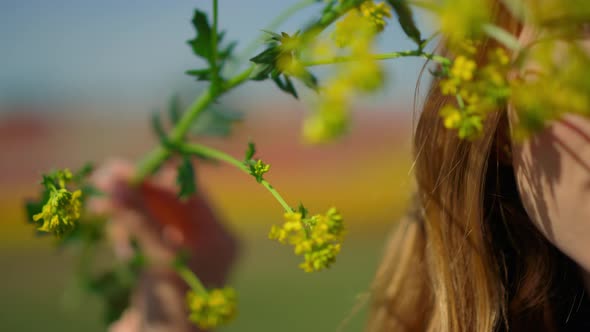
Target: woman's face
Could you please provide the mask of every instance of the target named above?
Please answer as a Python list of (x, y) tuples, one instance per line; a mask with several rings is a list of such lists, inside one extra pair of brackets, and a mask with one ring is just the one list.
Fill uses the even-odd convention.
[[(590, 287), (590, 119), (571, 114), (553, 123), (544, 131), (513, 146), (513, 164), (521, 199), (528, 214), (538, 228), (548, 240), (577, 263), (585, 271), (588, 287)], [(526, 27), (519, 38), (524, 45), (531, 40), (533, 33)], [(510, 111), (513, 120), (515, 111)], [(588, 46), (590, 52), (590, 42), (585, 41)]]

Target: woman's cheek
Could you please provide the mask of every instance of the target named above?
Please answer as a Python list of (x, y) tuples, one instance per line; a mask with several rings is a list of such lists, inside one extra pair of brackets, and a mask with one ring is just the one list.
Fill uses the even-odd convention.
[(586, 270), (590, 273), (590, 119), (575, 115), (568, 114), (543, 131), (528, 138), (523, 143), (513, 144), (513, 163), (519, 191), (525, 209), (537, 228), (545, 235), (547, 239)]

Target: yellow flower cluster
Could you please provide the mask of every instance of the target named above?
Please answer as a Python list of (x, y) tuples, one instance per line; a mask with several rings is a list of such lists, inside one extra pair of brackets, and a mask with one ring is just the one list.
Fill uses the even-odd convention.
[(196, 324), (200, 329), (208, 330), (219, 326), (228, 322), (235, 317), (236, 311), (236, 294), (234, 289), (226, 287), (221, 289), (213, 289), (205, 294), (198, 293), (191, 290), (187, 294), (187, 302), (189, 309), (189, 320)]
[(467, 39), (472, 39), (478, 37), (481, 33), (483, 25), (489, 21), (490, 8), (490, 4), (488, 0), (481, 0), (477, 1), (469, 0), (442, 0), (438, 8), (437, 12), (440, 23), (440, 27), (441, 31), (448, 41), (449, 46), (453, 48), (455, 44), (462, 43)]
[(64, 188), (60, 189), (51, 190), (49, 199), (43, 207), (41, 212), (33, 216), (34, 221), (39, 221), (43, 220), (41, 225), (38, 230), (46, 232), (50, 232), (60, 236), (74, 229), (81, 214), (81, 200), (82, 192), (79, 190), (74, 191), (73, 193)]
[[(68, 169), (56, 172), (50, 177), (54, 180), (49, 180), (46, 184), (48, 192), (48, 197), (47, 201), (44, 205), (41, 212), (33, 216), (33, 220), (39, 225), (38, 230), (40, 231), (53, 233), (58, 236), (62, 236), (75, 228), (81, 215), (82, 202), (81, 204), (82, 191), (78, 190), (71, 192), (66, 188), (66, 183), (72, 179), (72, 174)], [(56, 182), (59, 188), (54, 187)]]
[(386, 24), (386, 18), (392, 18), (391, 8), (386, 4), (382, 2), (380, 3), (376, 3), (373, 1), (365, 1), (360, 5), (359, 9), (358, 9), (363, 16), (371, 21), (375, 27), (377, 31), (381, 31), (385, 28)]
[(257, 160), (255, 164), (253, 165), (252, 170), (253, 175), (257, 178), (262, 178), (262, 176), (270, 170), (270, 166), (269, 164), (265, 164), (262, 160)]
[[(446, 79), (441, 81), (441, 91), (447, 95), (457, 95), (457, 105), (446, 105), (441, 110), (445, 127), (458, 129), (459, 136), (470, 138), (477, 136), (487, 113), (509, 98), (519, 114), (519, 125), (516, 129), (517, 136), (525, 137), (530, 133), (543, 128), (547, 122), (556, 119), (566, 112), (571, 112), (586, 115), (590, 114), (590, 86), (585, 83), (590, 72), (590, 58), (585, 50), (572, 40), (578, 37), (586, 38), (588, 32), (587, 23), (590, 16), (590, 2), (586, 1), (565, 4), (559, 0), (526, 0), (506, 3), (507, 9), (519, 17), (539, 33), (540, 40), (527, 46), (518, 56), (518, 65), (534, 63), (536, 73), (531, 81), (530, 73), (524, 78), (507, 81), (506, 76), (510, 58), (502, 49), (493, 50), (482, 68), (477, 69), (471, 55), (476, 53), (476, 45), (463, 41), (491, 37), (483, 34), (493, 35), (489, 28), (495, 28), (491, 23), (492, 1), (452, 0), (442, 0), (434, 7), (440, 20), (440, 27), (449, 49), (458, 55)], [(511, 41), (494, 38), (512, 48)]]
[(471, 139), (477, 137), (483, 127), (483, 121), (488, 113), (506, 101), (510, 94), (510, 87), (506, 78), (510, 63), (510, 58), (503, 48), (495, 48), (488, 54), (487, 62), (478, 69), (476, 62), (473, 58), (475, 50), (472, 43), (461, 49), (469, 51), (456, 57), (449, 68), (444, 68), (442, 74), (446, 77), (439, 82), (442, 95), (456, 96), (457, 104), (444, 105), (439, 114), (444, 118), (444, 127), (451, 129), (457, 129), (459, 137)]
[(385, 18), (391, 17), (390, 8), (384, 3), (377, 4), (372, 1), (366, 1), (346, 14), (346, 16), (336, 23), (335, 29), (332, 34), (332, 41), (323, 39), (318, 40), (310, 47), (312, 58), (333, 58), (340, 56), (346, 60), (341, 62), (337, 67), (335, 75), (327, 79), (320, 89), (319, 98), (315, 105), (313, 114), (304, 121), (304, 136), (308, 142), (315, 143), (325, 142), (342, 134), (347, 129), (349, 120), (348, 109), (355, 95), (359, 93), (372, 93), (382, 86), (384, 78), (383, 68), (373, 56), (372, 52), (376, 36), (385, 27)]
[(301, 212), (288, 212), (284, 214), (285, 221), (281, 227), (273, 225), (269, 233), (269, 239), (280, 241), (280, 243), (292, 245), (296, 255), (303, 255), (304, 261), (299, 265), (305, 272), (313, 272), (328, 268), (335, 262), (336, 256), (340, 251), (344, 228), (341, 215), (335, 208), (331, 208), (325, 215), (315, 215), (309, 218), (305, 218)]
[(558, 118), (565, 113), (574, 113), (585, 116), (590, 116), (590, 86), (587, 82), (590, 74), (590, 58), (582, 42), (559, 40), (546, 40), (536, 44), (528, 53), (520, 78), (511, 82), (512, 93), (511, 101), (518, 113), (519, 123), (516, 134), (520, 137), (525, 137), (530, 133), (544, 128), (547, 122)]
[(345, 47), (356, 41), (356, 37), (372, 37), (377, 33), (382, 31), (386, 25), (386, 18), (392, 18), (391, 8), (386, 3), (376, 3), (370, 0), (364, 2), (358, 7), (353, 9), (345, 16), (335, 24), (335, 28), (332, 37), (339, 47)]

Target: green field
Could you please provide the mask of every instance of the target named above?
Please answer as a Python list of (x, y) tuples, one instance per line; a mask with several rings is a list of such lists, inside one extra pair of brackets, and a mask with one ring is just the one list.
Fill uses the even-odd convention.
[[(289, 248), (281, 246), (266, 239), (264, 230), (252, 231), (242, 241), (243, 247), (240, 259), (233, 274), (232, 283), (239, 291), (239, 315), (233, 323), (221, 331), (337, 331), (347, 317), (351, 318), (341, 331), (361, 331), (365, 317), (366, 305), (355, 315), (351, 317), (351, 310), (365, 297), (382, 248), (385, 232), (352, 232), (356, 236), (348, 238), (336, 265), (330, 271), (308, 275), (297, 268), (297, 258), (293, 256)], [(37, 331), (84, 332), (104, 331), (105, 327), (100, 321), (102, 309), (96, 299), (87, 295), (82, 295), (76, 304), (65, 305), (68, 301), (64, 298), (64, 289), (70, 278), (72, 259), (48, 246), (31, 249), (3, 248), (0, 258), (3, 273), (0, 278), (0, 331)]]

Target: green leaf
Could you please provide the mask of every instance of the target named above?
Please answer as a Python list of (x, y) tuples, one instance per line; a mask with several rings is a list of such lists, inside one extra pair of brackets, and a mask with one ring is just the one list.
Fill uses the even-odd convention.
[[(189, 75), (197, 77), (198, 80), (210, 80), (213, 76), (211, 72), (211, 68), (216, 68), (217, 77), (221, 79), (221, 72), (227, 60), (231, 58), (237, 42), (232, 42), (224, 47), (220, 46), (225, 35), (224, 32), (213, 31), (213, 27), (211, 26), (205, 13), (199, 10), (195, 10), (192, 23), (197, 33), (196, 37), (188, 42), (192, 49), (194, 54), (206, 60), (210, 68), (190, 70), (186, 72)], [(217, 55), (214, 59), (214, 51), (212, 43), (213, 34), (217, 33)]]
[(298, 77), (307, 87), (315, 91), (317, 91), (319, 87), (318, 86), (318, 80), (311, 72), (307, 71), (300, 77)]
[[(234, 42), (229, 43), (225, 48), (219, 49), (218, 54), (219, 59), (221, 59), (221, 63), (224, 64), (227, 59), (231, 58), (232, 55), (234, 50), (237, 45), (237, 42), (233, 41)], [(222, 34), (219, 35), (222, 36)]]
[(252, 159), (256, 152), (256, 147), (254, 142), (250, 141), (249, 143), (248, 141), (248, 147), (245, 154), (245, 161), (248, 162)]
[(208, 68), (204, 69), (194, 69), (185, 71), (186, 74), (190, 76), (194, 76), (199, 81), (207, 81), (211, 80), (212, 75), (211, 74), (211, 70)]
[(152, 115), (151, 119), (152, 127), (157, 136), (158, 137), (161, 144), (168, 149), (172, 150), (176, 150), (176, 146), (168, 139), (167, 134), (164, 129), (163, 125), (161, 121), (160, 115), (158, 112), (154, 112)]
[(268, 48), (257, 55), (250, 59), (251, 62), (258, 64), (275, 64), (276, 60), (280, 53), (280, 50), (278, 46), (274, 45), (273, 45)]
[(203, 112), (191, 128), (191, 133), (196, 135), (218, 137), (226, 137), (231, 135), (234, 125), (243, 120), (243, 114), (239, 112), (227, 109), (222, 109), (215, 107), (210, 107)]
[(298, 212), (301, 213), (302, 217), (302, 219), (305, 219), (307, 217), (308, 213), (308, 209), (305, 208), (302, 202), (301, 204), (301, 201), (297, 209)]
[(267, 79), (271, 73), (275, 70), (275, 68), (273, 64), (257, 64), (254, 69), (252, 73), (250, 74), (250, 78), (251, 80), (260, 81)]
[(46, 175), (48, 174), (43, 174), (41, 183), (44, 187), (44, 188), (48, 190), (58, 185), (55, 179), (55, 175), (53, 174)]
[(294, 86), (292, 82), (288, 76), (283, 75), (281, 80), (281, 76), (276, 76), (272, 78), (272, 79), (279, 88), (283, 91), (291, 95), (295, 98), (298, 99), (298, 95)]
[(83, 166), (76, 172), (73, 174), (72, 181), (79, 184), (80, 183), (93, 172), (94, 168), (94, 166), (92, 163), (88, 162)]
[(90, 196), (105, 196), (106, 194), (95, 186), (88, 184), (84, 185), (81, 188), (83, 195), (82, 194), (82, 199), (85, 199), (89, 197)]
[(190, 157), (184, 155), (182, 163), (178, 166), (177, 183), (180, 187), (179, 194), (179, 198), (184, 199), (188, 198), (196, 192), (196, 186), (194, 168), (191, 161)]
[(157, 135), (160, 140), (162, 141), (167, 140), (166, 133), (162, 124), (161, 120), (160, 115), (157, 111), (152, 114), (151, 121), (152, 127), (154, 131)]
[(35, 224), (38, 223), (34, 221), (33, 216), (41, 212), (44, 204), (44, 200), (27, 200), (25, 203), (25, 209), (27, 217), (27, 222), (31, 224)]
[(188, 43), (192, 48), (193, 52), (198, 56), (206, 59), (210, 61), (213, 53), (211, 49), (212, 44), (211, 40), (212, 34), (212, 29), (208, 21), (207, 15), (203, 12), (197, 9), (194, 14), (192, 21), (192, 23), (198, 35), (193, 39), (189, 40)]
[(180, 98), (178, 95), (174, 95), (170, 100), (169, 105), (168, 112), (170, 120), (175, 126), (179, 121), (181, 117), (182, 113), (182, 108)]
[(409, 5), (407, 0), (387, 0), (388, 2), (393, 8), (398, 18), (398, 21), (403, 30), (409, 38), (413, 40), (416, 44), (420, 46), (422, 42), (421, 34), (414, 20), (412, 11)]

